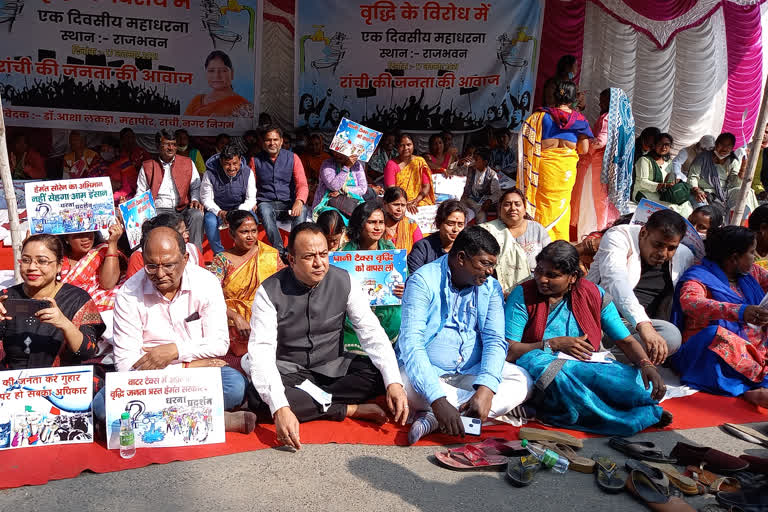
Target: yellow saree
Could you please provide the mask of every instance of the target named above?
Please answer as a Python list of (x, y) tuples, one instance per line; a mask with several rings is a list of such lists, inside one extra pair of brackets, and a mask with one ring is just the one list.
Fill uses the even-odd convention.
[(429, 179), (429, 191), (427, 195), (417, 206), (421, 206), (434, 205), (436, 201), (431, 172), (428, 165), (424, 159), (420, 157), (414, 156), (409, 163), (396, 174), (396, 185), (404, 189), (409, 200), (418, 196), (421, 190), (422, 184), (422, 174), (426, 174)]
[(545, 112), (536, 112), (527, 119), (523, 127), (523, 177), (528, 213), (547, 229), (552, 240), (569, 240), (570, 210), (571, 193), (576, 182), (576, 173), (579, 157), (576, 149), (564, 148), (552, 148), (542, 151), (541, 146), (542, 122)]

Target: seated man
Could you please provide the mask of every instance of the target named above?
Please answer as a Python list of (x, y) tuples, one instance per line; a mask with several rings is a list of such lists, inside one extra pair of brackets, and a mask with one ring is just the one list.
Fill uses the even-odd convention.
[[(182, 235), (170, 227), (156, 227), (147, 233), (142, 242), (144, 270), (129, 278), (117, 294), (114, 312), (114, 358), (117, 371), (165, 369), (170, 366), (186, 367), (220, 366), (225, 410), (230, 411), (243, 403), (247, 381), (243, 375), (217, 358), (225, 355), (229, 347), (229, 336), (224, 296), (217, 278), (205, 269), (188, 263), (189, 258)], [(246, 410), (235, 413), (224, 413), (227, 431), (251, 432), (255, 426), (256, 416)], [(104, 395), (103, 389), (94, 400), (94, 415), (101, 422), (105, 418)]]
[(505, 362), (508, 346), (505, 336), (504, 296), (500, 284), (491, 276), (501, 249), (493, 236), (482, 227), (472, 226), (461, 232), (456, 239), (449, 254), (421, 267), (409, 278), (402, 303), (402, 320), (397, 350), (409, 403), (417, 415), (409, 434), (409, 443), (413, 444), (425, 435), (439, 429), (449, 435), (465, 435), (460, 414), (485, 420), (489, 417), (502, 416), (526, 400), (533, 385), (526, 371), (513, 364)]
[(674, 325), (668, 322), (674, 286), (684, 271), (693, 264), (694, 256), (688, 248), (680, 243), (686, 232), (686, 221), (673, 210), (663, 209), (652, 214), (644, 226), (630, 225), (615, 226), (607, 231), (603, 237), (586, 279), (601, 286), (613, 299), (630, 332), (642, 345), (654, 365), (659, 365), (679, 349), (681, 342), (681, 333)]
[(255, 178), (237, 146), (231, 144), (224, 147), (220, 153), (209, 158), (206, 164), (206, 171), (202, 179), (200, 195), (202, 203), (206, 210), (204, 221), (205, 232), (210, 244), (211, 249), (216, 255), (224, 251), (219, 232), (219, 228), (226, 217), (228, 211), (236, 209), (250, 211), (256, 206), (256, 189)]
[[(361, 287), (353, 281), (346, 271), (329, 265), (327, 241), (318, 224), (306, 222), (299, 225), (291, 231), (288, 247), (289, 266), (266, 279), (256, 293), (253, 304), (248, 354), (243, 357), (243, 367), (253, 380), (248, 389), (248, 405), (261, 418), (268, 415), (274, 419), (278, 441), (295, 449), (301, 449), (299, 423), (320, 419), (338, 421), (350, 417), (383, 423), (387, 420), (386, 412), (376, 404), (364, 403), (386, 391), (387, 404), (396, 422), (404, 425), (408, 415), (406, 396), (401, 383), (395, 353), (387, 336), (372, 311)], [(368, 357), (344, 352), (342, 337), (345, 317), (349, 319)]]
[(144, 161), (138, 176), (136, 196), (139, 196), (149, 189), (152, 193), (157, 213), (170, 212), (175, 211), (181, 213), (189, 230), (191, 242), (202, 251), (203, 217), (203, 207), (200, 201), (200, 177), (191, 160), (187, 157), (176, 154), (177, 142), (173, 135), (166, 129), (161, 129), (156, 135), (156, 141), (159, 151), (158, 158)]

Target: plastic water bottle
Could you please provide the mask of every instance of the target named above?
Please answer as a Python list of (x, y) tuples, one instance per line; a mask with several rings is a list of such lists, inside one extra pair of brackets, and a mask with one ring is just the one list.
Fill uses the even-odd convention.
[(129, 412), (123, 412), (121, 416), (121, 421), (119, 437), (120, 445), (120, 454), (123, 459), (131, 459), (136, 453), (134, 431), (131, 422)]
[(568, 459), (549, 449), (546, 449), (538, 445), (530, 444), (527, 439), (523, 439), (521, 445), (524, 447), (546, 467), (558, 473), (563, 473), (567, 472), (569, 465)]

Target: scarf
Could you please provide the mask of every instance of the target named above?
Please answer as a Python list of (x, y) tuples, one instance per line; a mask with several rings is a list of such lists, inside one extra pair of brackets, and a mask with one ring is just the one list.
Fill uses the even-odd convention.
[[(582, 331), (587, 334), (587, 339), (596, 352), (600, 350), (602, 335), (601, 322), (602, 298), (598, 287), (593, 283), (581, 278), (576, 281), (569, 293), (564, 299), (569, 301), (570, 309)], [(548, 299), (539, 293), (535, 280), (530, 280), (522, 284), (525, 304), (528, 311), (529, 319), (522, 337), (522, 343), (542, 342), (549, 313)]]
[(608, 196), (621, 215), (628, 213), (628, 203), (631, 192), (635, 149), (634, 144), (635, 125), (630, 102), (624, 91), (619, 88), (611, 88), (609, 113), (608, 114), (608, 133), (601, 171), (601, 182), (608, 185)]
[[(712, 186), (714, 190), (714, 194), (718, 200), (724, 203), (727, 201), (722, 187), (716, 165), (713, 160), (714, 155), (714, 151), (703, 151), (697, 156), (692, 165), (692, 166), (699, 165), (701, 170), (700, 177)], [(726, 165), (730, 162), (730, 157), (726, 159)]]

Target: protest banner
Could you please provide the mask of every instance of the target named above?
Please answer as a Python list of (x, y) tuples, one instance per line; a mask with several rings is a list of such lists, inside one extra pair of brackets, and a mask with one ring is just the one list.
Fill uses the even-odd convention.
[(162, 128), (173, 129), (184, 128), (195, 134), (211, 135), (225, 131), (239, 132), (254, 127), (260, 89), (262, 0), (137, 0), (76, 2), (52, 0), (14, 1), (5, 3), (0, 16), (3, 28), (0, 35), (0, 85), (3, 89), (4, 118), (8, 126), (20, 126), (93, 130), (113, 132), (129, 126), (137, 132), (153, 133)]
[(351, 156), (356, 155), (361, 162), (368, 162), (373, 154), (382, 136), (381, 132), (365, 127), (346, 118), (342, 118), (332, 141), (329, 149), (340, 153), (347, 156)]
[(435, 194), (436, 194), (438, 203), (448, 199), (461, 199), (466, 184), (467, 176), (449, 176), (437, 173), (432, 175)]
[(93, 419), (91, 405), (93, 394), (93, 366), (73, 366), (71, 367), (43, 368), (5, 371), (0, 372), (0, 441), (0, 449), (8, 449), (37, 446), (44, 446), (79, 443), (88, 443), (93, 441)]
[(363, 288), (365, 295), (369, 297), (371, 306), (394, 305), (401, 305), (401, 300), (392, 293), (394, 287), (399, 284), (404, 284), (407, 274), (407, 251), (403, 249), (371, 251), (338, 251), (329, 253), (330, 264), (347, 271)]
[[(688, 220), (683, 217), (686, 223), (686, 234), (681, 242), (691, 250), (697, 261), (702, 259), (705, 254), (704, 242), (701, 238), (693, 225)], [(657, 211), (668, 208), (662, 205), (646, 199), (641, 199), (630, 221), (631, 225), (644, 225), (650, 216)]]
[(531, 110), (539, 52), (544, 0), (520, 0), (513, 2), (492, 2), (479, 0), (415, 1), (368, 0), (356, 3), (345, 0), (297, 0), (295, 39), (295, 126), (331, 132), (343, 117), (359, 120), (363, 125), (382, 131), (389, 125), (404, 131), (439, 131), (443, 129), (466, 133), (487, 126), (517, 130)]
[(435, 221), (438, 205), (429, 205), (425, 206), (417, 207), (417, 213), (412, 213), (406, 210), (406, 216), (416, 222), (423, 235), (426, 235), (437, 231), (437, 227)]
[(143, 222), (156, 216), (156, 212), (154, 202), (151, 192), (149, 190), (138, 196), (137, 196), (119, 205), (120, 212), (123, 219), (126, 234), (131, 249), (137, 247), (141, 241), (142, 232), (141, 227)]
[(116, 220), (111, 182), (109, 177), (92, 178), (29, 182), (25, 184), (25, 194), (31, 234), (63, 234), (105, 230)]
[[(26, 208), (25, 191), (25, 184), (37, 180), (14, 180), (13, 183), (14, 192), (16, 197), (17, 207), (20, 211)], [(0, 194), (0, 210), (5, 210), (8, 208), (6, 199), (4, 194)]]
[(224, 409), (220, 367), (197, 368), (168, 368), (161, 370), (118, 372), (107, 373), (105, 391), (106, 417), (108, 449), (119, 449), (120, 418), (123, 412), (129, 412), (134, 430), (136, 447), (167, 447), (221, 443), (225, 441)]

